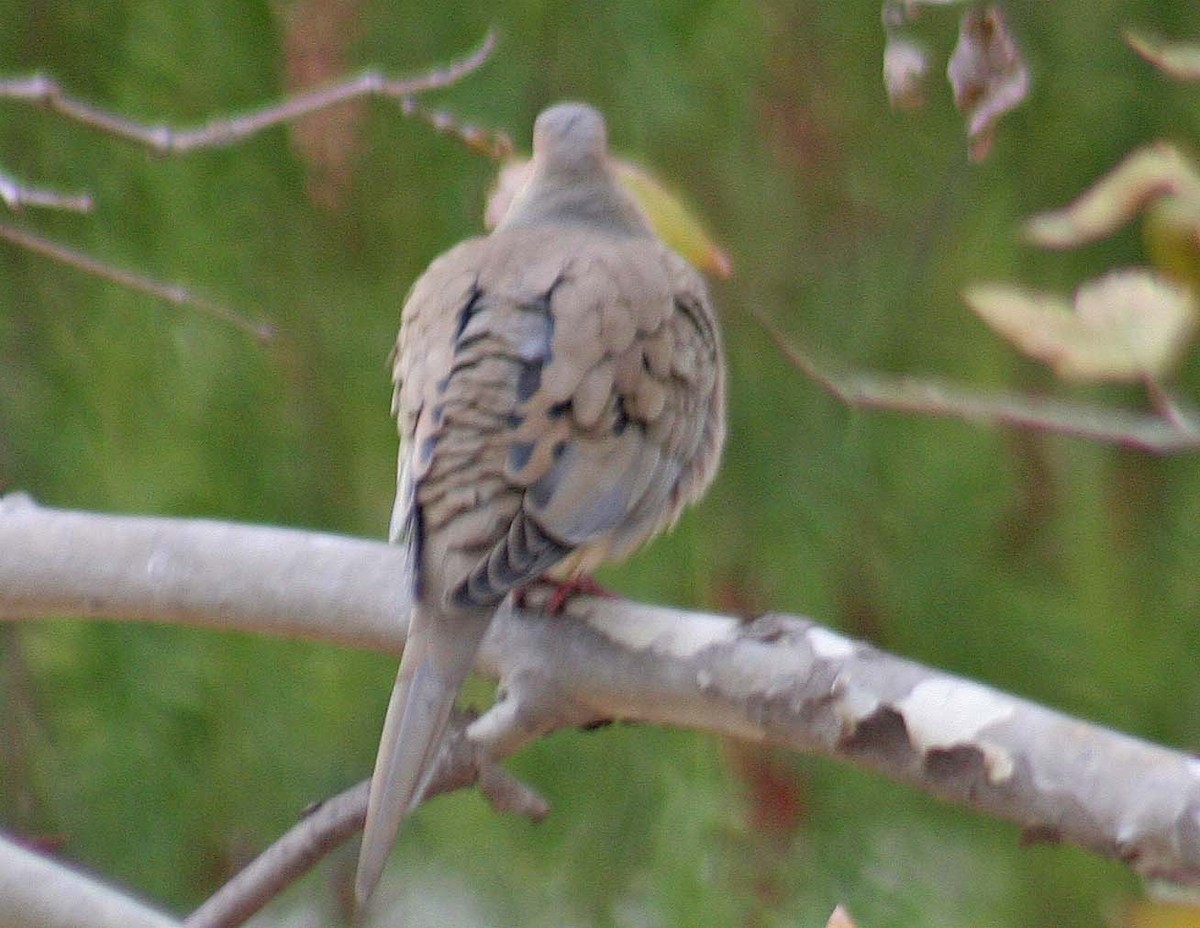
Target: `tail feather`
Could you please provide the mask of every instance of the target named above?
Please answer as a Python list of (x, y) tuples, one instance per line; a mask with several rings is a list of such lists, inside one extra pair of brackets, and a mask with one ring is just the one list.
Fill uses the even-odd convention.
[(491, 620), (492, 610), (458, 610), (451, 612), (435, 612), (419, 605), (413, 613), (407, 642), (387, 712), (372, 781), (356, 880), (356, 897), (360, 906), (368, 899), (379, 880), (402, 821), (410, 809), (418, 803), (435, 768), (447, 723), (460, 686), (472, 667), (481, 642)]

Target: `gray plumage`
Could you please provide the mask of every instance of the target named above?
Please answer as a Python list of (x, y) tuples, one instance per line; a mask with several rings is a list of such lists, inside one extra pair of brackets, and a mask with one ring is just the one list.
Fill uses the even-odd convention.
[(492, 235), (463, 242), (434, 261), (413, 287), (404, 308), (394, 365), (394, 408), (401, 437), (398, 492), (391, 536), (410, 553), (416, 605), (381, 741), (365, 827), (356, 890), (360, 903), (373, 891), (403, 817), (420, 799), (433, 768), (456, 693), (474, 661), (495, 609), (510, 592), (546, 574), (562, 581), (623, 557), (674, 522), (686, 505), (699, 497), (715, 475), (724, 433), (723, 361), (717, 324), (703, 281), (691, 266), (660, 242), (609, 169), (604, 121), (591, 107), (567, 102), (544, 111), (535, 123), (533, 160), (528, 181)]

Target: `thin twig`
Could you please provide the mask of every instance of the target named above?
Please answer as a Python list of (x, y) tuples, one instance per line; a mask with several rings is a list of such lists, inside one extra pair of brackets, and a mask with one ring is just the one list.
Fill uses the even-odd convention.
[(59, 209), (74, 212), (90, 212), (94, 206), (94, 199), (88, 194), (67, 194), (46, 189), (26, 186), (7, 174), (0, 173), (0, 200), (11, 210), (15, 212), (27, 207)]
[(184, 928), (227, 928), (242, 924), (261, 909), (285, 888), (310, 870), (315, 864), (362, 828), (365, 817), (370, 781), (364, 780), (353, 787), (319, 804), (191, 914), (184, 922)]
[(1148, 377), (1145, 381), (1148, 396), (1163, 419), (1171, 424), (1180, 431), (1200, 438), (1200, 417), (1194, 409), (1187, 408), (1174, 393), (1156, 378)]
[(400, 101), (402, 106), (414, 95), (453, 84), (480, 67), (490, 56), (496, 44), (495, 33), (490, 30), (477, 50), (449, 65), (412, 78), (395, 79), (377, 70), (369, 70), (332, 85), (298, 94), (277, 103), (229, 117), (217, 118), (197, 127), (177, 129), (166, 125), (150, 126), (102, 109), (67, 94), (54, 79), (41, 74), (0, 81), (0, 97), (37, 104), (97, 130), (140, 144), (160, 153), (183, 153), (198, 149), (232, 145), (264, 130), (346, 101), (364, 96), (376, 96)]
[(775, 345), (802, 373), (848, 407), (877, 409), (957, 419), (982, 424), (1000, 424), (1051, 432), (1131, 447), (1160, 455), (1200, 449), (1200, 433), (1180, 409), (1171, 417), (1149, 415), (1017, 393), (982, 393), (957, 385), (912, 378), (887, 378), (863, 373), (837, 374), (825, 369), (794, 344), (761, 309), (752, 305), (748, 309), (765, 330)]
[(437, 132), (453, 136), (463, 142), (468, 150), (481, 154), (495, 162), (502, 162), (512, 157), (516, 148), (511, 137), (503, 130), (489, 129), (463, 122), (455, 115), (446, 111), (427, 109), (411, 97), (402, 102), (403, 112), (407, 115), (416, 117), (424, 121)]
[(177, 307), (189, 306), (249, 333), (261, 342), (269, 342), (276, 336), (276, 330), (272, 324), (253, 320), (197, 294), (180, 285), (164, 283), (106, 263), (62, 244), (42, 237), (23, 229), (0, 222), (0, 237), (21, 247), (98, 277), (114, 282), (132, 290), (145, 293), (163, 300)]
[[(415, 104), (413, 95), (453, 84), (485, 63), (495, 48), (496, 36), (490, 30), (477, 50), (447, 66), (409, 79), (394, 79), (374, 69), (335, 84), (289, 97), (281, 102), (230, 117), (214, 119), (199, 127), (182, 129), (142, 124), (68, 95), (55, 80), (44, 75), (0, 80), (0, 98), (34, 103), (94, 128), (146, 146), (159, 153), (179, 153), (234, 144), (266, 129), (360, 96), (377, 96), (397, 100), (405, 113), (423, 118), (444, 131), (456, 131), (470, 145), (496, 159), (512, 148), (506, 137), (467, 126), (458, 128), (450, 117), (426, 111)], [(177, 306), (189, 306), (228, 323), (264, 342), (274, 338), (274, 326), (253, 321), (179, 285), (164, 283), (103, 262), (61, 244), (8, 224), (0, 224), (0, 238), (85, 272), (156, 297)], [(23, 206), (42, 206), (83, 212), (92, 209), (93, 201), (89, 195), (68, 195), (26, 186), (0, 172), (0, 201), (15, 211)]]
[[(288, 887), (311, 870), (319, 861), (362, 829), (366, 814), (370, 782), (369, 778), (310, 809), (299, 821), (202, 904), (184, 921), (184, 928), (237, 928)], [(425, 799), (479, 783), (486, 799), (495, 807), (539, 820), (549, 812), (547, 803), (531, 789), (488, 760), (465, 735), (465, 723), (474, 718), (467, 713), (458, 713)]]

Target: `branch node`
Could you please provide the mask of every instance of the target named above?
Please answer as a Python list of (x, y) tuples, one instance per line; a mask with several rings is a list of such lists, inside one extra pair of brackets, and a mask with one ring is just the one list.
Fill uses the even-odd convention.
[(519, 815), (539, 823), (550, 813), (550, 805), (539, 793), (509, 773), (502, 767), (481, 754), (479, 759), (478, 784), (481, 792), (495, 811)]

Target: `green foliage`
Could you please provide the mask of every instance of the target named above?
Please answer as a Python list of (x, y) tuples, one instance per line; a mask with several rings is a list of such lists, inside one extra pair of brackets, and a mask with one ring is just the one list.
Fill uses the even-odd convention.
[[(957, 295), (972, 281), (1003, 278), (1066, 294), (1107, 268), (1145, 262), (1135, 232), (1074, 253), (1044, 256), (1018, 242), (1021, 220), (1069, 201), (1134, 147), (1155, 138), (1200, 139), (1199, 91), (1164, 81), (1123, 43), (1122, 28), (1183, 37), (1200, 35), (1200, 11), (1184, 0), (1014, 5), (1007, 13), (1033, 67), (1029, 102), (1003, 122), (989, 161), (969, 166), (961, 124), (943, 87), (919, 114), (891, 114), (881, 82), (878, 8), (839, 3), (618, 3), (345, 4), (343, 49), (323, 47), (336, 73), (374, 64), (401, 75), (454, 57), (496, 25), (502, 44), (486, 69), (428, 101), (527, 142), (533, 115), (550, 100), (583, 97), (606, 111), (614, 144), (685, 194), (733, 257), (734, 278), (715, 285), (731, 359), (730, 440), (719, 485), (675, 533), (604, 579), (635, 597), (727, 610), (795, 609), (904, 653), (1184, 749), (1200, 743), (1200, 684), (1186, 655), (1200, 650), (1200, 469), (1194, 458), (1159, 460), (1070, 440), (841, 409), (785, 362), (745, 309), (757, 304), (817, 354), (859, 366), (1017, 388), (1060, 389), (972, 317)], [(0, 489), (25, 489), (46, 503), (97, 509), (252, 520), (382, 537), (390, 511), (395, 453), (386, 362), (406, 287), (435, 254), (477, 230), (493, 166), (381, 101), (360, 106), (345, 139), (350, 177), (331, 207), (312, 194), (319, 167), (287, 129), (227, 149), (163, 158), (36, 110), (1, 101), (0, 169), (32, 184), (95, 193), (98, 210), (88, 217), (31, 212), (13, 219), (112, 262), (179, 283), (279, 327), (279, 342), (264, 348), (233, 328), (0, 245)], [(512, 763), (555, 804), (542, 826), (499, 818), (472, 794), (424, 807), (401, 839), (394, 866), (407, 883), (479, 924), (818, 925), (844, 900), (861, 925), (1092, 926), (1138, 887), (1122, 868), (1067, 849), (1019, 849), (1014, 828), (980, 820), (831, 762), (776, 757), (802, 806), (788, 829), (764, 828), (750, 780), (762, 757), (731, 763), (731, 747), (700, 735), (621, 726), (597, 733), (560, 733)], [(232, 635), (64, 621), (6, 630), (0, 641), (0, 825), (25, 835), (62, 834), (64, 854), (180, 910), (193, 906), (312, 802), (368, 774), (394, 667), (390, 658)], [(77, 95), (145, 121), (188, 125), (282, 95), (294, 30), (339, 6), (332, 2), (2, 4), (5, 71), (45, 70)], [(930, 12), (934, 37), (952, 46), (957, 13)], [(1090, 388), (1081, 396), (1138, 403), (1118, 388)], [(1179, 378), (1194, 393), (1200, 371), (1193, 364)], [(329, 894), (315, 879), (291, 897)]]

